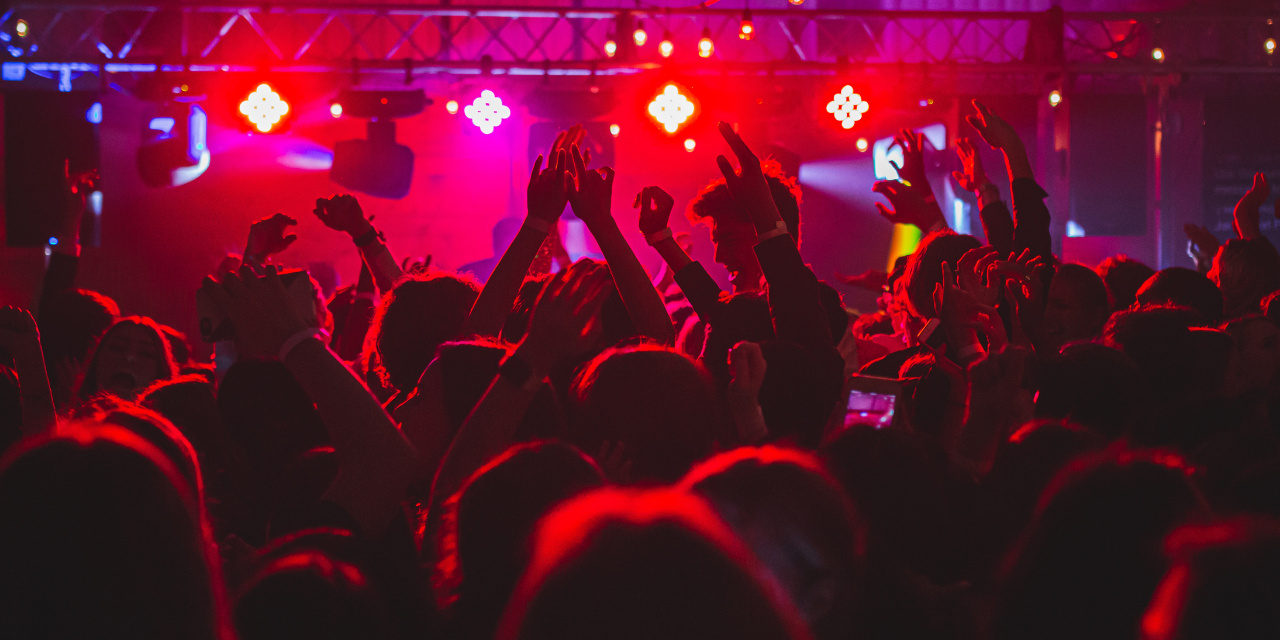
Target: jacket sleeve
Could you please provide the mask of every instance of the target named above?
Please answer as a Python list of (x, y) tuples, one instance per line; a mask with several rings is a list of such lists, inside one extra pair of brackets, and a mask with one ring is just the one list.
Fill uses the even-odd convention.
[(712, 325), (717, 324), (723, 309), (721, 298), (722, 291), (705, 269), (699, 262), (693, 261), (674, 274), (674, 279), (699, 318)]
[(1049, 195), (1033, 180), (1028, 178), (1018, 178), (1013, 181), (1011, 187), (1012, 193), (1014, 226), (1012, 252), (1019, 253), (1026, 249), (1030, 249), (1032, 254), (1043, 257), (1047, 260), (1052, 260), (1052, 242), (1050, 234), (1050, 214), (1043, 200)]
[(784, 234), (756, 244), (755, 251), (768, 285), (768, 303), (776, 337), (817, 349), (831, 348), (834, 343), (821, 299), (819, 281), (810, 268), (805, 265), (791, 236)]
[(1006, 256), (1013, 251), (1014, 241), (1014, 223), (1007, 205), (1001, 199), (980, 210), (980, 217), (987, 243), (996, 249), (1001, 256)]

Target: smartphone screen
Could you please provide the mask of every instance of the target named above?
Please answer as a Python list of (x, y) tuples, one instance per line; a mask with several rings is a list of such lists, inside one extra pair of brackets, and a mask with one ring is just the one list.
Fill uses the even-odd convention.
[(845, 427), (866, 423), (879, 429), (892, 423), (896, 401), (896, 395), (871, 392), (854, 389), (848, 393)]

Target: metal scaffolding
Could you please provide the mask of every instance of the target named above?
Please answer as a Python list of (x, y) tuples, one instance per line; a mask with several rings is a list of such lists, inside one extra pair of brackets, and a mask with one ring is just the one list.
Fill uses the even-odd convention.
[[(1265, 44), (1273, 36), (1274, 22), (1266, 16), (1171, 13), (832, 11), (803, 8), (753, 11), (754, 39), (738, 38), (742, 12), (728, 9), (575, 9), (567, 7), (524, 7), (386, 5), (318, 6), (176, 5), (89, 5), (56, 7), (18, 4), (0, 16), (0, 45), (9, 63), (139, 72), (173, 67), (192, 71), (269, 69), (279, 72), (346, 72), (354, 66), (368, 71), (411, 69), (418, 73), (623, 74), (673, 66), (687, 73), (830, 74), (852, 65), (860, 69), (944, 68), (962, 74), (1156, 75), (1161, 74), (1272, 74), (1278, 71)], [(706, 60), (697, 55), (697, 41), (709, 32), (715, 51)], [(657, 43), (669, 37), (675, 49), (669, 59), (660, 56)], [(648, 41), (637, 47), (631, 35), (641, 25)], [(607, 55), (606, 41), (617, 43), (615, 55)], [(1158, 47), (1165, 55), (1157, 62), (1150, 53)], [(25, 24), (25, 36), (19, 35), (18, 22)]]

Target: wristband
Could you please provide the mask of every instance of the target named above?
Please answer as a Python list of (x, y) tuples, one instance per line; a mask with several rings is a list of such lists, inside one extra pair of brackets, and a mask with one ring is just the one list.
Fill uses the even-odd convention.
[(369, 230), (353, 238), (354, 245), (362, 248), (382, 239), (383, 237), (379, 231), (371, 226)]
[(540, 387), (543, 380), (534, 377), (534, 373), (531, 366), (520, 357), (513, 353), (504, 359), (498, 370), (498, 376), (509, 384), (526, 391), (537, 391)]
[(317, 328), (307, 328), (296, 333), (286, 340), (282, 345), (279, 351), (279, 360), (283, 362), (286, 358), (295, 348), (308, 339), (314, 338), (319, 340), (323, 343), (327, 344), (329, 339), (328, 333), (321, 329)]
[(778, 220), (774, 229), (758, 234), (758, 242), (762, 242), (782, 235), (788, 234), (789, 232), (786, 222), (782, 220)]
[(673, 237), (673, 232), (671, 228), (667, 227), (659, 231), (645, 236), (646, 241), (649, 246), (654, 246), (661, 241)]
[(550, 234), (553, 227), (553, 223), (533, 217), (526, 217), (523, 223), (523, 226), (546, 235)]

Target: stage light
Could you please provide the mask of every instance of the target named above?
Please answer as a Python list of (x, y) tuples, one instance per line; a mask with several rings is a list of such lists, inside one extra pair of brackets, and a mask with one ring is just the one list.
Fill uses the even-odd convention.
[(501, 99), (489, 90), (484, 90), (479, 97), (464, 109), (464, 115), (468, 118), (485, 134), (491, 134), (497, 126), (501, 124), (503, 120), (511, 116), (511, 109), (502, 103)]
[(647, 41), (647, 33), (644, 28), (643, 20), (639, 20), (636, 28), (633, 33), (633, 40), (636, 46), (644, 46)]
[(23, 19), (19, 19), (16, 23), (15, 28), (15, 32), (17, 36), (21, 37), (25, 37), (29, 35), (29, 26), (27, 22)]
[(805, 0), (789, 0), (790, 4), (797, 6), (803, 5), (804, 1)]
[(329, 112), (333, 118), (340, 118), (343, 113), (343, 105), (339, 102), (335, 101), (331, 103)]
[(94, 102), (86, 113), (86, 121), (92, 124), (101, 124), (103, 117), (103, 110), (100, 102)]
[(345, 90), (340, 93), (337, 101), (343, 105), (346, 117), (366, 119), (366, 139), (338, 141), (334, 146), (328, 175), (332, 181), (349, 189), (383, 198), (398, 199), (407, 196), (411, 186), (415, 154), (406, 146), (396, 143), (396, 125), (393, 119), (413, 116), (422, 112), (431, 102), (421, 89), (401, 90)]
[(1050, 91), (1048, 98), (1049, 103), (1052, 107), (1056, 107), (1060, 105), (1062, 101), (1062, 96), (1061, 92), (1057, 90)]
[(666, 58), (671, 56), (674, 50), (674, 46), (669, 31), (664, 31), (663, 38), (659, 45), (659, 50), (662, 57)]
[(289, 104), (266, 83), (260, 83), (239, 106), (239, 111), (259, 132), (266, 133), (270, 132), (289, 113)]
[(696, 147), (696, 142), (693, 138), (689, 138), (684, 141), (683, 146), (687, 152), (693, 152)]
[(604, 45), (604, 51), (607, 57), (611, 58), (615, 56), (617, 51), (617, 44), (612, 34), (610, 34)]
[(1152, 49), (1151, 54), (1152, 59), (1157, 62), (1163, 62), (1165, 59), (1165, 53), (1162, 48), (1158, 47)]
[(866, 152), (869, 147), (869, 141), (865, 138), (858, 138), (855, 143), (856, 148), (860, 152)]
[(669, 84), (664, 87), (663, 92), (654, 98), (648, 105), (648, 114), (669, 133), (674, 133), (694, 115), (696, 108), (692, 101), (680, 92), (678, 87), (673, 84)]
[(449, 100), (445, 106), (447, 113), (454, 115), (458, 113), (459, 107), (459, 103), (455, 100)]
[(743, 40), (751, 40), (754, 38), (755, 34), (754, 24), (752, 20), (750, 9), (744, 9), (739, 32), (739, 38)]
[(1276, 50), (1276, 40), (1273, 38), (1267, 38), (1264, 43), (1264, 49), (1268, 55), (1273, 55)]
[(705, 58), (710, 57), (714, 51), (714, 44), (711, 38), (711, 33), (709, 27), (705, 27), (698, 45), (699, 56)]
[(146, 120), (137, 154), (137, 168), (144, 183), (152, 187), (182, 186), (203, 174), (210, 164), (210, 155), (207, 145), (207, 117), (203, 109), (197, 105), (188, 103), (168, 103), (161, 108), (161, 114)]
[(610, 125), (609, 129), (611, 136), (616, 137), (620, 134), (620, 126), (616, 123)]
[(845, 85), (840, 92), (835, 94), (832, 100), (827, 103), (826, 108), (827, 113), (831, 113), (844, 129), (851, 129), (860, 120), (869, 109), (869, 105), (859, 94), (854, 92), (851, 85)]

